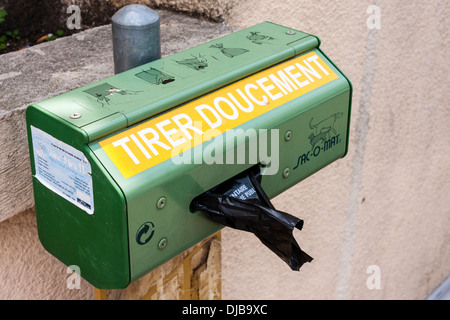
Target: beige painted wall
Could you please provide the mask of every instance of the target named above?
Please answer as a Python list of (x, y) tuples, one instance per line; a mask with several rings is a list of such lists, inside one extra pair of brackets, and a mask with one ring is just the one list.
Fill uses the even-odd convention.
[[(450, 1), (420, 1), (383, 0), (375, 1), (306, 1), (301, 0), (273, 1), (266, 0), (258, 1), (236, 1), (224, 19), (231, 26), (242, 28), (267, 20), (317, 35), (322, 39), (322, 49), (343, 71), (352, 81), (354, 88), (350, 149), (346, 158), (335, 163), (273, 200), (275, 207), (305, 219), (305, 226), (296, 239), (302, 248), (316, 259), (303, 267), (299, 273), (292, 273), (253, 237), (227, 228), (223, 233), (223, 298), (243, 299), (342, 299), (423, 299), (450, 274), (450, 160), (450, 113), (447, 102), (450, 98), (448, 52), (450, 48)], [(367, 27), (368, 6), (377, 4), (381, 11), (381, 28), (372, 30)], [(381, 289), (369, 290), (365, 282), (373, 273), (367, 274), (367, 267), (378, 265), (381, 277)]]
[[(347, 157), (329, 166), (273, 200), (277, 208), (302, 218), (306, 222), (303, 231), (295, 233), (301, 248), (315, 258), (313, 262), (304, 266), (300, 272), (293, 272), (252, 235), (229, 229), (222, 231), (222, 298), (230, 299), (425, 299), (450, 273), (450, 199), (447, 195), (450, 188), (450, 133), (450, 112), (446, 102), (450, 99), (448, 55), (450, 48), (450, 2), (446, 0), (419, 1), (393, 0), (364, 1), (360, 0), (318, 1), (220, 0), (179, 1), (186, 6), (188, 12), (197, 12), (218, 19), (235, 28), (242, 28), (267, 20), (317, 35), (322, 39), (322, 49), (353, 82), (354, 92), (350, 146)], [(80, 290), (68, 290), (66, 286), (66, 268), (44, 250), (37, 240), (33, 210), (14, 215), (0, 224), (0, 299), (93, 299), (93, 293), (89, 284), (83, 281)], [(367, 8), (374, 3), (381, 8), (381, 28), (372, 30), (367, 27)], [(366, 284), (368, 277), (367, 268), (374, 265), (380, 267), (381, 289), (369, 290)], [(216, 8), (209, 11), (205, 9), (210, 4)], [(28, 202), (19, 200), (17, 206)], [(167, 0), (173, 7), (174, 1)]]

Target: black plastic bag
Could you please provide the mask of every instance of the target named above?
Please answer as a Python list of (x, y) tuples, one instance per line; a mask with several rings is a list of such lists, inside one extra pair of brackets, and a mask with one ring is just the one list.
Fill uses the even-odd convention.
[(302, 251), (292, 234), (294, 228), (301, 230), (303, 226), (303, 221), (298, 218), (284, 212), (276, 210), (261, 187), (261, 176), (258, 167), (249, 170), (219, 185), (197, 197), (191, 202), (191, 211), (202, 211), (207, 217), (216, 222), (229, 227), (253, 233), (270, 249), (275, 253), (294, 270), (298, 271), (303, 264), (313, 260), (309, 255)]

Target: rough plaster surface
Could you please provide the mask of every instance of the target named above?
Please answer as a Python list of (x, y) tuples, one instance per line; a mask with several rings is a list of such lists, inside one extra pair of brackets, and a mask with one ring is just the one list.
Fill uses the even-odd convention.
[[(443, 0), (430, 2), (393, 0), (365, 1), (354, 0), (322, 1), (289, 0), (280, 2), (267, 1), (234, 0), (217, 2), (223, 18), (230, 27), (242, 28), (267, 20), (317, 35), (322, 39), (322, 49), (353, 82), (354, 92), (349, 154), (346, 158), (334, 163), (273, 200), (275, 207), (305, 219), (304, 229), (295, 234), (301, 247), (316, 259), (298, 272), (292, 272), (252, 235), (226, 228), (222, 232), (222, 298), (227, 299), (425, 299), (450, 273), (450, 200), (447, 194), (450, 189), (450, 133), (448, 129), (450, 114), (447, 104), (449, 97), (449, 68), (446, 55), (450, 48), (450, 2)], [(34, 233), (33, 212), (27, 212), (0, 223), (0, 280), (0, 298), (34, 297), (46, 299), (56, 297), (73, 298), (65, 287), (65, 268), (42, 250)], [(17, 67), (5, 70), (4, 63), (0, 64), (0, 82), (13, 88), (12, 80), (30, 69)], [(366, 24), (369, 14), (365, 11), (373, 3), (381, 8), (381, 29), (369, 30)], [(381, 289), (369, 290), (366, 283), (370, 275), (366, 270), (373, 265), (380, 267)], [(110, 48), (106, 42), (103, 54), (96, 67), (103, 66), (106, 74), (111, 72)], [(20, 231), (25, 228), (33, 242), (25, 251)], [(203, 22), (200, 26), (207, 34), (225, 31)], [(0, 154), (1, 171), (15, 154)], [(19, 194), (8, 191), (15, 186), (13, 181), (10, 186), (1, 190), (0, 196)], [(33, 49), (48, 55), (52, 47), (43, 45)], [(8, 112), (16, 112), (19, 124), (24, 103)], [(7, 216), (21, 211), (8, 203)], [(29, 192), (18, 205), (31, 204)], [(179, 40), (188, 47), (193, 45), (188, 36)], [(90, 292), (84, 291), (74, 298), (91, 298)], [(29, 190), (22, 174), (19, 189)], [(191, 3), (193, 12), (197, 11), (199, 1), (185, 1)], [(13, 53), (8, 59), (15, 58), (30, 53)], [(17, 158), (14, 163), (20, 164), (23, 158)], [(55, 95), (53, 90), (41, 94)], [(84, 35), (88, 41), (90, 36), (88, 30)], [(54, 294), (48, 288), (58, 288)]]
[[(450, 76), (448, 61), (450, 22), (450, 3), (446, 1), (421, 2), (417, 1), (282, 1), (236, 1), (224, 19), (232, 27), (243, 28), (265, 20), (286, 25), (319, 36), (322, 41), (322, 49), (343, 71), (352, 81), (354, 88), (350, 149), (347, 157), (335, 163), (273, 200), (274, 206), (305, 219), (305, 226), (297, 237), (301, 247), (316, 259), (298, 273), (292, 273), (254, 238), (229, 229), (223, 231), (223, 298), (252, 299), (425, 299), (450, 273), (450, 199), (447, 194), (450, 189), (450, 134), (447, 129), (450, 122), (450, 112), (448, 107)], [(376, 4), (381, 10), (381, 29), (369, 30), (366, 23), (368, 6)], [(380, 267), (381, 289), (369, 290), (366, 283), (371, 274), (366, 272), (373, 265)]]

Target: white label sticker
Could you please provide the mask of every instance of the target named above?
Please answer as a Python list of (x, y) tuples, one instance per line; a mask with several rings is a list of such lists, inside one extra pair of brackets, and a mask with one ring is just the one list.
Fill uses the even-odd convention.
[(80, 208), (90, 214), (94, 214), (93, 189), (91, 171), (91, 166), (88, 160), (82, 152), (63, 142), (55, 138), (41, 130), (31, 126), (32, 141), (36, 173), (35, 176), (43, 185)]

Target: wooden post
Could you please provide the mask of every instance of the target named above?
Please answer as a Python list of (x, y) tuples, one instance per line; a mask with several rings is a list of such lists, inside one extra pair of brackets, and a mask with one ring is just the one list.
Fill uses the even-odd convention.
[(171, 260), (160, 266), (141, 278), (132, 283), (125, 289), (100, 289), (94, 288), (95, 300), (135, 300), (139, 299), (146, 300), (217, 300), (221, 299), (221, 233), (219, 232), (175, 257)]
[(106, 289), (102, 289), (94, 288), (94, 294), (95, 300), (108, 300), (107, 294), (107, 290)]

